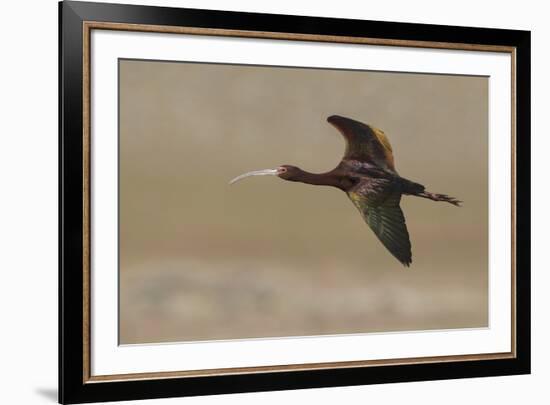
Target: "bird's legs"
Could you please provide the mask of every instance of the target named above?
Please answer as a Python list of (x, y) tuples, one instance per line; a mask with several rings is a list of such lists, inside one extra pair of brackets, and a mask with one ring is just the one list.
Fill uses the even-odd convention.
[(462, 201), (444, 194), (440, 194), (428, 192), (427, 191), (423, 191), (416, 194), (417, 196), (435, 201), (447, 202), (456, 206), (461, 206), (459, 205), (463, 202)]

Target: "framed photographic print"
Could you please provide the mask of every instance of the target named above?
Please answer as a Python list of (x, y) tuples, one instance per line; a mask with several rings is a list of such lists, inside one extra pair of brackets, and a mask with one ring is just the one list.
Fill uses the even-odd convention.
[(428, 380), (530, 373), (530, 32), (521, 31), (62, 1), (60, 10), (60, 403), (71, 403)]

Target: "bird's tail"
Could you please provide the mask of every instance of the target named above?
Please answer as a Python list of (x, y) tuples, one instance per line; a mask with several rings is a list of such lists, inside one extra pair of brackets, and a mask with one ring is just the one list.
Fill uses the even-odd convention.
[(428, 192), (427, 191), (423, 191), (414, 195), (425, 198), (435, 201), (438, 201), (447, 202), (456, 206), (461, 206), (462, 203), (463, 202), (455, 198), (444, 194), (440, 194)]

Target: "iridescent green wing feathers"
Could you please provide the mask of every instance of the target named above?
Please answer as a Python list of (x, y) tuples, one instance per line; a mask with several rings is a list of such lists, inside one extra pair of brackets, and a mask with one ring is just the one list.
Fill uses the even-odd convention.
[(361, 214), (365, 221), (373, 231), (378, 238), (391, 254), (399, 260), (404, 266), (409, 266), (412, 261), (411, 245), (404, 215), (399, 205), (401, 194), (396, 193), (382, 203), (377, 205), (369, 204), (367, 198), (351, 191), (348, 195)]

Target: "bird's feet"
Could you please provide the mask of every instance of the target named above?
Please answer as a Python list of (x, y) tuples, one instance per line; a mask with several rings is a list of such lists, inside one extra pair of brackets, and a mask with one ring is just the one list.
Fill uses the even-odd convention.
[(423, 197), (436, 201), (447, 202), (456, 206), (461, 206), (462, 203), (463, 202), (453, 197), (443, 194), (432, 193), (425, 191), (419, 194), (421, 195), (419, 196)]

